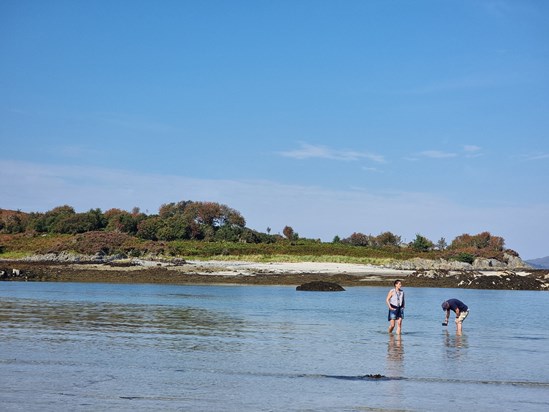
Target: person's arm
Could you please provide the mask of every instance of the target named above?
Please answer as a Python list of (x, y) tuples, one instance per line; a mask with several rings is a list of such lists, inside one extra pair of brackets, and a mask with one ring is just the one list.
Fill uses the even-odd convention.
[(450, 314), (450, 310), (448, 309), (446, 310), (445, 323), (448, 323)]
[(455, 310), (456, 318), (459, 318), (460, 312), (459, 308), (457, 306)]
[(386, 303), (390, 311), (392, 309), (390, 303), (390, 299), (393, 293), (394, 293), (393, 290), (390, 290), (388, 294), (386, 299)]

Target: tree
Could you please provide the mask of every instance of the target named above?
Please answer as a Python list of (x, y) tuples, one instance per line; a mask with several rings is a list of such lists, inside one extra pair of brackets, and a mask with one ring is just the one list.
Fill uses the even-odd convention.
[(93, 231), (100, 230), (105, 228), (107, 224), (107, 220), (101, 210), (101, 209), (97, 208), (95, 209), (90, 209), (86, 214), (86, 219), (90, 222), (91, 230)]
[(24, 232), (25, 228), (23, 222), (19, 213), (15, 213), (17, 214), (12, 214), (6, 217), (3, 229), (6, 233), (14, 234), (16, 233), (20, 233)]
[(137, 231), (136, 236), (142, 239), (151, 240), (158, 240), (157, 232), (162, 226), (162, 219), (158, 216), (153, 216), (145, 219), (139, 222), (137, 226)]
[(202, 236), (197, 237), (192, 235), (192, 226), (183, 215), (174, 215), (167, 219), (163, 219), (159, 218), (159, 221), (154, 223), (157, 226), (156, 235), (159, 240), (164, 240), (169, 241), (173, 240), (194, 239), (202, 238)]
[(44, 213), (32, 212), (31, 212), (29, 216), (29, 220), (28, 224), (27, 229), (32, 230), (33, 230), (39, 233), (43, 233), (47, 232), (46, 221), (45, 223)]
[(62, 229), (63, 225), (61, 222), (76, 214), (76, 213), (73, 207), (66, 205), (58, 206), (42, 215), (38, 219), (33, 226), (35, 227), (37, 231), (42, 231), (52, 233), (63, 233), (57, 231)]
[(382, 233), (375, 237), (375, 243), (379, 246), (399, 246), (401, 242), (401, 237), (396, 235), (391, 232), (387, 231)]
[(138, 221), (135, 216), (128, 212), (123, 210), (117, 209), (111, 209), (105, 212), (105, 216), (108, 220), (106, 229), (109, 231), (115, 231), (123, 233), (133, 234), (137, 234), (137, 225)]
[(443, 237), (441, 237), (438, 241), (436, 245), (436, 248), (441, 251), (445, 250), (447, 248), (447, 244), (445, 238)]
[(293, 228), (289, 226), (285, 226), (283, 229), (283, 235), (289, 240), (293, 240), (294, 238), (294, 232)]
[[(200, 239), (211, 240), (216, 239), (216, 233), (219, 229), (225, 226), (243, 228), (245, 227), (245, 220), (239, 212), (225, 205), (213, 202), (204, 202), (182, 201), (177, 203), (163, 204), (160, 208), (159, 215), (163, 222), (162, 226), (159, 230), (158, 235), (159, 239), (167, 240), (174, 237), (178, 239)], [(217, 238), (222, 238), (225, 236), (233, 237), (234, 234), (229, 236), (229, 231), (225, 228), (224, 233), (220, 234)]]
[(223, 225), (216, 231), (215, 236), (215, 240), (217, 241), (234, 242), (238, 242), (243, 232), (243, 229), (237, 226), (227, 225)]
[(76, 213), (71, 215), (60, 215), (56, 221), (52, 224), (51, 229), (54, 233), (69, 234), (73, 234), (89, 232), (95, 230), (97, 224), (96, 217), (87, 213)]
[(431, 241), (425, 237), (419, 234), (416, 234), (416, 236), (415, 240), (410, 243), (410, 245), (414, 250), (423, 252), (431, 250), (434, 246), (432, 241)]
[(216, 228), (228, 224), (243, 227), (245, 226), (245, 221), (239, 212), (225, 205), (213, 202), (193, 202), (186, 207), (185, 214), (189, 215), (198, 224)]
[(159, 216), (164, 219), (170, 217), (180, 214), (184, 213), (187, 206), (193, 202), (191, 201), (181, 201), (177, 203), (162, 204), (159, 210)]
[(452, 242), (449, 248), (450, 250), (463, 252), (471, 254), (475, 256), (480, 256), (488, 258), (502, 258), (505, 243), (503, 237), (493, 236), (488, 232), (483, 232), (475, 235), (463, 234), (455, 238)]
[(355, 246), (363, 246), (367, 247), (372, 245), (372, 237), (359, 232), (355, 232), (348, 238), (343, 241), (346, 243), (348, 243)]

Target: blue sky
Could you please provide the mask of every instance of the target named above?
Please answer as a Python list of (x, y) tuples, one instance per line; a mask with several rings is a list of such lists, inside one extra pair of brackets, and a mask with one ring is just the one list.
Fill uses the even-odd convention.
[(458, 235), (488, 231), (505, 239), (525, 260), (549, 255), (549, 3), (543, 0), (377, 1), (32, 1), (0, 0), (0, 208), (42, 212), (67, 203), (80, 212), (95, 208), (138, 208), (153, 215), (162, 204), (187, 199), (221, 202), (241, 212), (251, 228), (278, 234), (288, 224), (301, 236), (331, 241), (335, 235), (346, 238), (355, 231), (375, 235), (388, 230), (411, 242), (418, 232), (435, 242), (443, 236), (448, 243)]

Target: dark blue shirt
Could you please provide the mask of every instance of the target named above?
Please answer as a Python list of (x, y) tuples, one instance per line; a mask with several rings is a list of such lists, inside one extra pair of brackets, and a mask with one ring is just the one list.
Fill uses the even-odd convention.
[(456, 309), (459, 309), (460, 312), (464, 312), (468, 310), (468, 306), (464, 304), (464, 303), (457, 299), (449, 299), (447, 301), (450, 307), (448, 308), (451, 310), (455, 312), (456, 312)]

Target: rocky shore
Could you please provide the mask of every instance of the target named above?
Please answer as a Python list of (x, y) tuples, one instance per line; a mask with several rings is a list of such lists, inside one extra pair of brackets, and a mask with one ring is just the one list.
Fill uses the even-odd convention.
[(156, 260), (129, 259), (117, 257), (80, 257), (57, 255), (51, 256), (43, 255), (20, 260), (0, 260), (0, 281), (40, 281), (179, 284), (234, 284), (257, 285), (287, 285), (296, 286), (309, 282), (320, 281), (337, 283), (343, 286), (390, 286), (395, 279), (402, 279), (406, 287), (427, 287), (526, 290), (549, 290), (549, 270), (535, 270), (517, 262), (511, 267), (493, 262), (488, 266), (452, 267), (447, 262), (417, 261), (400, 262), (390, 267), (342, 263), (308, 262), (286, 263), (261, 263), (238, 261), (187, 261), (180, 259)]

